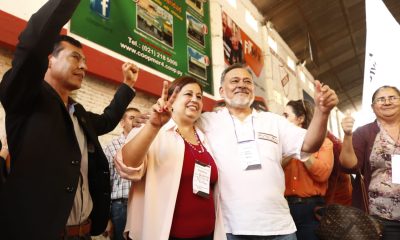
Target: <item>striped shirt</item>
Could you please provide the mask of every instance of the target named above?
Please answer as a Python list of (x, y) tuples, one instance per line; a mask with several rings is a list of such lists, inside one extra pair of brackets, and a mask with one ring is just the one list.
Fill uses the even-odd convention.
[(112, 139), (111, 143), (107, 145), (104, 149), (104, 152), (107, 158), (109, 163), (110, 173), (111, 193), (111, 199), (113, 200), (123, 198), (128, 198), (131, 182), (130, 180), (122, 179), (116, 170), (114, 166), (114, 157), (115, 157), (118, 150), (124, 145), (126, 137), (122, 133), (121, 135)]

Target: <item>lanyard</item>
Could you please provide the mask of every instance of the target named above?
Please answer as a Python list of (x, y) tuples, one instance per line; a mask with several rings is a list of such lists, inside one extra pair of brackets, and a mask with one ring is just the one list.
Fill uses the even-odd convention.
[(255, 141), (255, 137), (254, 120), (254, 116), (251, 116), (251, 120), (253, 135), (252, 139), (239, 140), (239, 139), (236, 126), (235, 121), (232, 115), (230, 113), (230, 116), (232, 120), (234, 128), (235, 136), (238, 144), (239, 143), (251, 141)]

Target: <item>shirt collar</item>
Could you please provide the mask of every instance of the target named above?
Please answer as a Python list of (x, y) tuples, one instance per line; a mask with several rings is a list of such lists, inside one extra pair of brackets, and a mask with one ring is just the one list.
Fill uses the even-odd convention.
[[(257, 118), (260, 114), (260, 112), (256, 111), (253, 107), (252, 110), (251, 114), (246, 117), (247, 120), (250, 116), (251, 117)], [(228, 115), (230, 115), (229, 110), (228, 111), (227, 107), (225, 107), (221, 109), (222, 113)], [(232, 117), (236, 118), (235, 116), (231, 115)]]

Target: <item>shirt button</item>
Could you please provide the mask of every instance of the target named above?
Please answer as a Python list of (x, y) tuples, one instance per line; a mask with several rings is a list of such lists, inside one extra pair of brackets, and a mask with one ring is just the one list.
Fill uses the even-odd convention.
[(71, 193), (74, 191), (74, 188), (69, 186), (64, 189), (68, 192)]
[(292, 192), (295, 192), (294, 188), (293, 190), (292, 188)]
[(77, 166), (75, 165), (79, 165), (80, 161), (74, 160), (73, 161), (72, 159), (71, 164)]
[(292, 178), (295, 180), (297, 180), (297, 177)]

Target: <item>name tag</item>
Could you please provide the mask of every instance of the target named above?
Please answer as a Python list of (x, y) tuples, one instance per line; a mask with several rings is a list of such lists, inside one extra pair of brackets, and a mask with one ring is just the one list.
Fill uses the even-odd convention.
[(400, 184), (400, 155), (393, 155), (391, 156), (392, 164), (392, 183), (396, 184)]
[(209, 165), (196, 160), (194, 168), (193, 181), (193, 193), (200, 196), (205, 198), (209, 198), (210, 183), (211, 173), (211, 166)]
[(270, 134), (259, 132), (257, 134), (258, 139), (260, 139), (270, 141), (276, 144), (278, 144), (278, 138), (275, 136)]
[(240, 162), (241, 165), (244, 170), (248, 170), (257, 169), (261, 168), (261, 161), (259, 155), (257, 146), (256, 141), (246, 141), (248, 142), (244, 142), (238, 143), (238, 150)]

